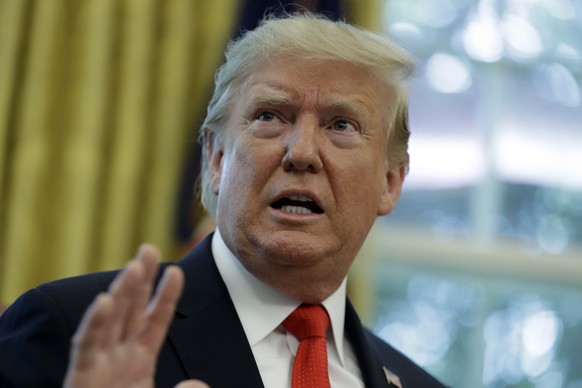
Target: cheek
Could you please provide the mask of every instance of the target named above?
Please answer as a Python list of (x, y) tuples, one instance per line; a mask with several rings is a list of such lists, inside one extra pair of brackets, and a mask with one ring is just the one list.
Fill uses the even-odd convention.
[(264, 148), (249, 144), (243, 143), (241, 144), (235, 144), (229, 153), (225, 157), (223, 168), (223, 178), (221, 183), (225, 186), (220, 188), (237, 199), (246, 196), (251, 190), (261, 188), (260, 180), (268, 177), (267, 173), (269, 160), (264, 157)]
[[(361, 209), (370, 209), (370, 214), (376, 214), (377, 208), (383, 191), (385, 178), (384, 177), (382, 165), (377, 166), (374, 161), (364, 157), (352, 158), (347, 165), (337, 173), (343, 177), (337, 181), (337, 186), (336, 195), (345, 195), (344, 201), (344, 205), (355, 212), (361, 212)], [(365, 214), (360, 214), (365, 217)]]
[(221, 186), (221, 192), (226, 194), (230, 197), (243, 195), (247, 191), (242, 189), (251, 179), (251, 170), (248, 161), (241, 157), (235, 153), (231, 153), (225, 160), (223, 167)]

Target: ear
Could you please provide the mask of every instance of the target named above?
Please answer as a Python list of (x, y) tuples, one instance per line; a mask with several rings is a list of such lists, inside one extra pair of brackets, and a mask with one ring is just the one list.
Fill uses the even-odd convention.
[(219, 141), (217, 141), (216, 137), (212, 132), (208, 136), (206, 143), (206, 155), (208, 166), (209, 180), (209, 184), (212, 191), (217, 196), (219, 192), (222, 170), (222, 158), (224, 154), (224, 151)]
[(383, 216), (389, 214), (394, 208), (399, 198), (406, 173), (406, 167), (404, 164), (400, 164), (391, 168), (387, 168), (385, 174), (385, 184), (380, 201), (378, 211), (378, 216)]

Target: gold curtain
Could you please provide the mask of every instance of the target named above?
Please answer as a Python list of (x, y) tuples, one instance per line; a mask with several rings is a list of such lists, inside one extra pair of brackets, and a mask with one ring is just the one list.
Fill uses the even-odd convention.
[(239, 1), (233, 0), (0, 0), (0, 302), (7, 304), (27, 289), (49, 280), (93, 271), (121, 267), (143, 241), (153, 242), (160, 247), (165, 259), (175, 259), (176, 247), (173, 236), (176, 193), (186, 152), (195, 145), (197, 127), (205, 111), (205, 105), (212, 86), (213, 72), (220, 63), (225, 45), (231, 34)]
[(346, 11), (346, 16), (349, 21), (371, 31), (377, 32), (381, 32), (382, 28), (382, 23), (383, 11), (388, 0), (342, 0)]

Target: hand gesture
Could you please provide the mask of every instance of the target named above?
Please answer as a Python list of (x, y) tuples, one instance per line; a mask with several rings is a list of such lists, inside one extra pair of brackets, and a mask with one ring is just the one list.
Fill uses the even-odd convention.
[[(65, 388), (139, 387), (148, 388), (154, 386), (154, 375), (157, 358), (182, 291), (184, 280), (183, 272), (176, 266), (167, 267), (152, 299), (150, 298), (158, 266), (159, 253), (156, 248), (150, 245), (143, 245), (135, 257), (115, 279), (109, 288), (108, 292), (98, 295), (85, 313), (80, 325), (72, 341), (70, 361), (64, 384)], [(200, 382), (188, 381), (180, 384), (180, 388), (202, 388), (208, 386)]]

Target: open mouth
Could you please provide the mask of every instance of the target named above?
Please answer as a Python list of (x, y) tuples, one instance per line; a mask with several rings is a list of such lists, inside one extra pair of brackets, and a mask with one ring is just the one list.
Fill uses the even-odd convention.
[(300, 195), (292, 195), (292, 196), (280, 199), (271, 204), (271, 207), (286, 212), (294, 214), (322, 214), (323, 210), (310, 198), (306, 196)]

